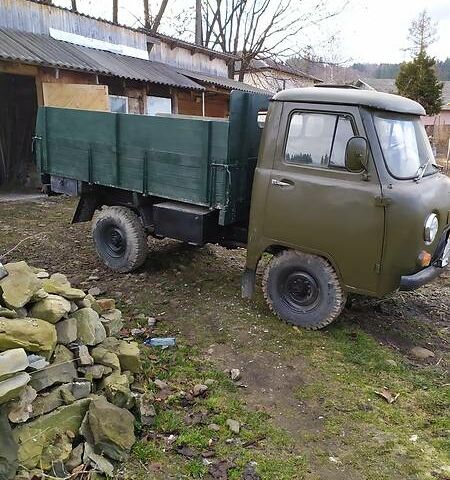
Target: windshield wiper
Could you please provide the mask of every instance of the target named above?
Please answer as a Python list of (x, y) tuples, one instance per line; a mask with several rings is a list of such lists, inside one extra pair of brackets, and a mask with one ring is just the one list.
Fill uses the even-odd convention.
[(420, 166), (417, 171), (414, 177), (414, 181), (418, 182), (419, 181), (422, 179), (427, 169), (430, 165), (434, 166), (439, 170), (439, 166), (431, 162), (431, 160), (428, 160), (428, 161)]

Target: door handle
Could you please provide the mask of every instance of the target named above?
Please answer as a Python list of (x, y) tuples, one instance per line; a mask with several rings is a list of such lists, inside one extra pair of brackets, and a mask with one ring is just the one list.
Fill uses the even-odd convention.
[(289, 187), (293, 186), (293, 183), (285, 181), (278, 180), (276, 179), (272, 179), (271, 181), (272, 185), (280, 187)]

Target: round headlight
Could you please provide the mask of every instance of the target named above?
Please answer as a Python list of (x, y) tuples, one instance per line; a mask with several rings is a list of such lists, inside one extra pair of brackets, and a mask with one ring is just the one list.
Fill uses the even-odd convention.
[(424, 236), (424, 237), (426, 244), (432, 244), (435, 239), (438, 232), (439, 227), (439, 223), (437, 215), (433, 213), (428, 216), (425, 223)]

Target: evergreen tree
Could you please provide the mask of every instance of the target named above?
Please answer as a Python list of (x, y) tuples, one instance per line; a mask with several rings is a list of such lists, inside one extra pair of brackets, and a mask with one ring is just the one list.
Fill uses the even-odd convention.
[(442, 105), (442, 95), (443, 83), (438, 80), (436, 72), (436, 63), (435, 59), (427, 55), (426, 51), (423, 48), (411, 62), (403, 63), (400, 68), (396, 81), (396, 86), (400, 95), (410, 98), (420, 103), (425, 109), (428, 115), (435, 115), (440, 112)]
[(401, 65), (399, 73), (396, 79), (396, 86), (399, 94), (412, 99), (420, 103), (424, 108), (429, 116), (438, 114), (441, 110), (443, 100), (442, 97), (443, 83), (439, 81), (437, 75), (436, 60), (428, 55), (426, 49), (436, 40), (436, 26), (425, 10), (413, 21), (409, 30), (409, 39), (411, 43), (410, 51), (414, 53), (414, 59)]

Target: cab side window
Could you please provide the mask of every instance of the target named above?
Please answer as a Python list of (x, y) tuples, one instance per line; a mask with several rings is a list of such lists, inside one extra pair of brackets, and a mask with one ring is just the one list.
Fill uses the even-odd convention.
[(292, 164), (339, 168), (345, 166), (345, 151), (348, 140), (354, 136), (354, 130), (350, 118), (339, 115), (316, 113), (308, 113), (294, 113), (291, 118), (285, 152), (285, 161)]

